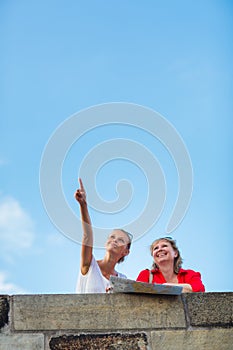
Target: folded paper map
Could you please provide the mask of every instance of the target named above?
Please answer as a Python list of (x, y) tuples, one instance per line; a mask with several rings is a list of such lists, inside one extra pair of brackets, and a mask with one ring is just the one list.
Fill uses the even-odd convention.
[(112, 292), (115, 293), (137, 293), (160, 294), (173, 295), (177, 295), (181, 294), (182, 290), (182, 286), (178, 286), (159, 284), (155, 284), (143, 282), (136, 282), (136, 281), (123, 278), (115, 277), (117, 276), (110, 276), (110, 281), (112, 288)]

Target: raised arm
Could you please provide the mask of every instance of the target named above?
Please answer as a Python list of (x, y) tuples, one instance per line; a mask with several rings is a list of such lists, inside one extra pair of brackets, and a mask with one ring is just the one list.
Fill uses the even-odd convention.
[(76, 190), (75, 194), (74, 195), (80, 206), (80, 211), (82, 223), (83, 233), (82, 242), (81, 255), (81, 259), (80, 264), (81, 272), (84, 276), (88, 271), (91, 263), (92, 258), (93, 242), (93, 233), (91, 223), (91, 221), (86, 200), (86, 193), (81, 179), (79, 177), (79, 180), (80, 188)]

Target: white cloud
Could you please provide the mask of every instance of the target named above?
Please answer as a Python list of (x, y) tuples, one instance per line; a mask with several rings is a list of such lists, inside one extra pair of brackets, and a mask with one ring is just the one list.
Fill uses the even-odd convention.
[(10, 282), (7, 282), (6, 278), (6, 274), (4, 272), (0, 272), (0, 294), (24, 294), (27, 292), (20, 287)]
[(34, 236), (34, 226), (32, 220), (28, 214), (21, 206), (19, 202), (15, 199), (11, 197), (5, 197), (0, 200), (0, 243), (1, 249), (4, 249), (6, 251), (15, 251), (19, 252), (21, 250), (30, 248), (33, 242)]

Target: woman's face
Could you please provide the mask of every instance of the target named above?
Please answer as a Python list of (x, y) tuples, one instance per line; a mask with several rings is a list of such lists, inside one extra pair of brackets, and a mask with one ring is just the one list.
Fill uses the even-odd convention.
[(124, 256), (128, 254), (129, 252), (128, 246), (129, 242), (129, 238), (128, 237), (123, 231), (119, 230), (113, 230), (107, 240), (106, 245), (106, 249), (110, 251), (112, 251), (116, 253), (119, 253), (120, 256)]
[(161, 240), (157, 241), (156, 241), (153, 246), (152, 251), (152, 255), (155, 262), (158, 267), (161, 263), (168, 262), (174, 262), (175, 257), (177, 257), (177, 253), (176, 250), (174, 250), (170, 242), (164, 239)]

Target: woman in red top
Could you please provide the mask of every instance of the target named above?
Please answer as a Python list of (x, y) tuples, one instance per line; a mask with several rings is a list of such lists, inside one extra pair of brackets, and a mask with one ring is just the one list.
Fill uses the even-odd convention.
[(182, 259), (178, 248), (176, 245), (176, 241), (169, 237), (166, 237), (157, 239), (152, 243), (150, 248), (152, 257), (153, 257), (154, 261), (151, 271), (147, 269), (140, 272), (137, 278), (137, 281), (142, 282), (155, 283), (171, 285), (178, 285), (183, 287), (182, 292), (204, 292), (205, 288), (201, 280), (201, 274), (192, 270), (185, 270), (181, 268), (182, 263)]

